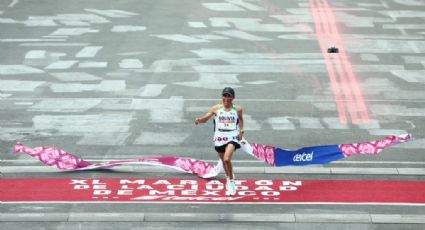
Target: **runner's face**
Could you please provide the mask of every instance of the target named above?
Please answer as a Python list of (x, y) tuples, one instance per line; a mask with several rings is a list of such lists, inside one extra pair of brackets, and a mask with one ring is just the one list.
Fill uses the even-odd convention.
[(222, 98), (223, 104), (228, 106), (232, 104), (233, 99), (234, 98), (229, 95), (223, 95)]

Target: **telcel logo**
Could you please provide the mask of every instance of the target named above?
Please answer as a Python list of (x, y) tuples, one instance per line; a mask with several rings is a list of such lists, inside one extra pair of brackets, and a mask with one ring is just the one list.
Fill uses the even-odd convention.
[(295, 162), (304, 161), (311, 161), (313, 160), (313, 156), (314, 152), (310, 152), (312, 153), (304, 153), (300, 154), (302, 153), (297, 154), (293, 157), (293, 161)]

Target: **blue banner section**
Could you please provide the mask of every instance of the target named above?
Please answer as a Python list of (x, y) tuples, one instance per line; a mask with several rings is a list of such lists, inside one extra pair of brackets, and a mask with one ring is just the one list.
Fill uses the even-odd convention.
[(296, 150), (286, 150), (278, 148), (275, 149), (275, 162), (276, 166), (283, 166), (294, 165), (298, 166), (314, 164), (326, 164), (330, 162), (344, 158), (344, 156), (337, 145), (331, 145), (329, 146), (323, 146), (309, 147), (303, 148)]

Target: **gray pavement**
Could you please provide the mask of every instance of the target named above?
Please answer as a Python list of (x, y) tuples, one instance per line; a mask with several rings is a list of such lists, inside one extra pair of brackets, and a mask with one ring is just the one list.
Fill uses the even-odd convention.
[[(329, 165), (299, 168), (293, 167), (274, 169), (265, 167), (240, 151), (233, 157), (238, 178), (249, 179), (360, 180), (425, 180), (425, 77), (425, 2), (418, 0), (349, 1), (345, 0), (312, 1), (304, 0), (201, 0), (134, 0), (104, 1), (6, 0), (0, 2), (0, 172), (2, 178), (61, 178), (88, 177), (192, 178), (193, 176), (151, 167), (123, 167), (112, 170), (66, 173), (50, 169), (23, 155), (14, 156), (10, 151), (17, 141), (29, 146), (53, 145), (86, 159), (94, 161), (135, 158), (140, 156), (167, 155), (190, 157), (215, 162), (217, 157), (212, 147), (212, 123), (197, 127), (191, 122), (220, 100), (220, 90), (227, 85), (236, 88), (236, 103), (244, 108), (246, 137), (249, 141), (291, 149), (305, 146), (360, 142), (410, 132), (416, 140), (387, 150), (376, 156), (356, 156)], [(104, 203), (100, 204), (68, 203), (0, 203), (0, 229), (96, 229), (100, 228), (151, 229), (191, 228), (277, 229), (423, 229), (424, 206), (395, 205), (247, 204), (145, 204)], [(326, 16), (326, 1), (332, 7), (342, 44), (338, 42), (336, 35), (321, 35), (319, 30), (331, 30), (332, 18)], [(342, 66), (345, 60), (346, 83), (342, 77), (333, 82), (327, 66)], [(331, 57), (321, 52), (320, 46), (338, 45), (342, 52)], [(109, 220), (122, 220), (118, 223), (103, 223)], [(323, 10), (311, 11), (315, 6)], [(323, 216), (311, 216), (318, 212)]]

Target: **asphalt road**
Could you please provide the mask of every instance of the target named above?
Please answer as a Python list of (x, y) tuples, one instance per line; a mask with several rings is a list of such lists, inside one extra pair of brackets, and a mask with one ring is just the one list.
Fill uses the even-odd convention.
[[(200, 116), (220, 100), (220, 90), (228, 85), (236, 89), (236, 103), (244, 108), (246, 138), (252, 142), (292, 149), (308, 146), (358, 142), (373, 140), (389, 135), (413, 133), (414, 141), (393, 147), (376, 156), (356, 156), (324, 166), (296, 168), (290, 167), (271, 172), (261, 163), (238, 150), (233, 158), (237, 179), (254, 180), (358, 180), (368, 182), (377, 180), (396, 181), (425, 181), (425, 86), (425, 2), (418, 0), (347, 1), (343, 0), (225, 0), (180, 0), (58, 1), (50, 0), (30, 1), (6, 0), (0, 2), (0, 172), (3, 179), (22, 178), (162, 178), (196, 179), (191, 175), (150, 167), (134, 166), (107, 170), (69, 173), (57, 172), (27, 156), (10, 154), (17, 141), (29, 146), (56, 146), (93, 162), (157, 155), (184, 156), (213, 162), (217, 160), (212, 144), (212, 121), (199, 127), (193, 124), (194, 118)], [(294, 202), (285, 204), (261, 203), (238, 204), (232, 203), (182, 203), (68, 202), (1, 202), (0, 207), (1, 229), (118, 229), (175, 229), (228, 229), (293, 229), (422, 229), (425, 217), (425, 204), (352, 203), (328, 204)], [(332, 46), (338, 46), (340, 53), (328, 54), (326, 49)]]

